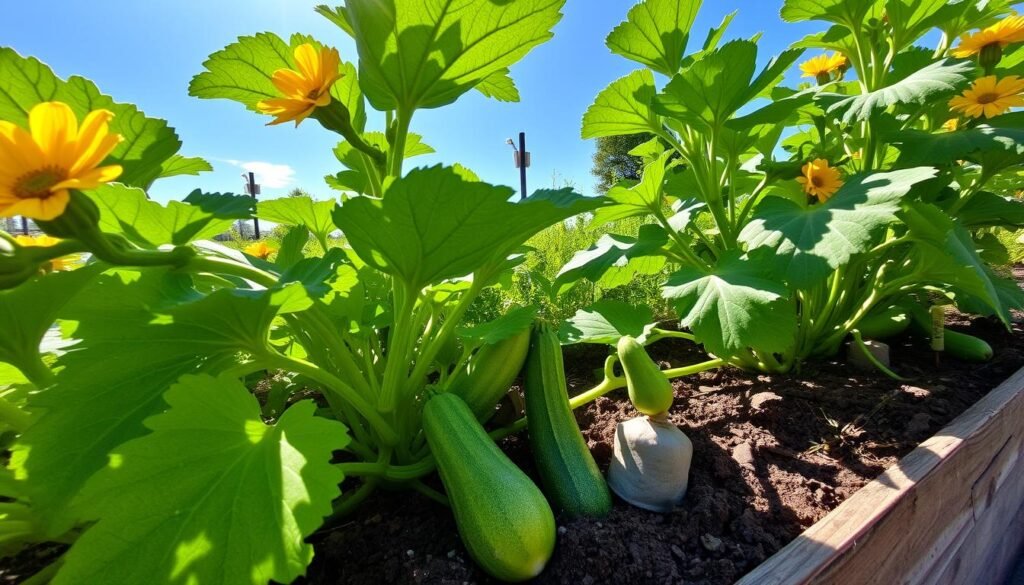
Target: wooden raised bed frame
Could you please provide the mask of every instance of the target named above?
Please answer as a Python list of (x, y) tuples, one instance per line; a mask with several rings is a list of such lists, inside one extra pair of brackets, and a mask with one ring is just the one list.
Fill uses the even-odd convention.
[(742, 585), (819, 584), (984, 584), (999, 585), (1007, 579), (1024, 542), (1024, 367), (948, 425), (863, 488), (738, 582)]

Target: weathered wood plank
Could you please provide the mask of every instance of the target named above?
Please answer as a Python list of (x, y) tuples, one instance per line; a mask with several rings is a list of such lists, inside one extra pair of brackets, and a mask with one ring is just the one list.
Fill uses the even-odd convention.
[(1024, 372), (1024, 367), (955, 420), (853, 496), (740, 581), (741, 585), (836, 583), (918, 584), (923, 583), (998, 583), (1012, 557), (1024, 542), (1024, 526), (1020, 523), (1024, 493)]

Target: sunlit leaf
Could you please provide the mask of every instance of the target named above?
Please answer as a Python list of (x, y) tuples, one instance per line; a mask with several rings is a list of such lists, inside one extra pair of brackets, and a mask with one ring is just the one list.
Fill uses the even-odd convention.
[(144, 422), (152, 433), (119, 446), (111, 454), (110, 463), (92, 478), (83, 490), (78, 504), (86, 517), (100, 519), (73, 544), (53, 584), (186, 582), (287, 583), (304, 573), (313, 556), (313, 546), (304, 541), (331, 511), (331, 501), (338, 496), (343, 474), (331, 463), (332, 453), (349, 443), (346, 429), (341, 423), (314, 416), (316, 403), (306, 400), (290, 406), (273, 426), (263, 423), (259, 403), (236, 378), (203, 376), (185, 376), (163, 395), (170, 408)]
[(563, 344), (589, 343), (615, 345), (621, 337), (628, 335), (638, 339), (642, 344), (653, 326), (653, 312), (648, 306), (635, 306), (619, 300), (604, 299), (578, 311), (559, 328), (559, 336)]
[(606, 44), (613, 52), (639, 63), (667, 76), (673, 75), (679, 68), (684, 55), (690, 31), (701, 6), (701, 0), (645, 0), (631, 7), (628, 13), (627, 20), (618, 25), (607, 37)]
[(379, 110), (434, 108), (453, 102), (461, 95), (497, 72), (505, 70), (552, 36), (551, 29), (560, 19), (563, 0), (518, 0), (514, 2), (496, 2), (489, 0), (351, 0), (336, 9), (337, 21), (353, 32), (359, 54), (359, 78), (364, 93), (374, 107)]
[(598, 94), (594, 102), (584, 114), (581, 131), (581, 135), (583, 139), (662, 131), (662, 125), (658, 115), (650, 108), (656, 92), (653, 75), (649, 69), (639, 69), (613, 82)]
[(798, 288), (813, 286), (821, 282), (831, 271), (847, 262), (852, 255), (868, 251), (882, 228), (896, 221), (901, 199), (917, 184), (936, 176), (935, 168), (920, 167), (889, 172), (855, 176), (848, 179), (836, 194), (822, 204), (804, 206), (782, 197), (767, 197), (757, 208), (753, 218), (740, 233), (739, 239), (747, 244), (749, 249), (768, 248), (774, 251), (774, 262), (790, 284)]

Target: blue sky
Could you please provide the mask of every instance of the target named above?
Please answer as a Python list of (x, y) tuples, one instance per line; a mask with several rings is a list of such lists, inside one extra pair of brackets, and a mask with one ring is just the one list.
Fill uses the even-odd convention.
[[(314, 0), (103, 0), (99, 2), (56, 0), (47, 2), (8, 2), (0, 44), (45, 61), (63, 78), (77, 73), (95, 81), (101, 90), (118, 100), (135, 103), (150, 115), (165, 118), (175, 127), (184, 144), (182, 154), (206, 157), (215, 167), (212, 173), (157, 182), (151, 193), (158, 201), (181, 198), (197, 187), (207, 191), (240, 192), (242, 164), (257, 170), (265, 198), (280, 196), (298, 186), (323, 199), (334, 194), (321, 178), (341, 169), (331, 152), (338, 139), (311, 120), (296, 130), (289, 125), (266, 127), (267, 119), (226, 100), (201, 100), (187, 96), (187, 86), (207, 56), (240, 36), (262, 31), (307, 33), (339, 48), (344, 60), (356, 60), (353, 44), (344, 33), (313, 12)], [(496, 102), (471, 91), (450, 107), (418, 111), (412, 125), (439, 153), (413, 160), (416, 165), (461, 162), (492, 183), (519, 185), (507, 139), (525, 130), (532, 159), (529, 190), (571, 181), (581, 193), (592, 193), (594, 181), (590, 173), (593, 143), (579, 139), (580, 118), (595, 96), (606, 84), (636, 68), (631, 62), (610, 53), (604, 45), (605, 35), (626, 16), (632, 0), (569, 0), (551, 41), (537, 48), (511, 70), (523, 99), (515, 104)], [(761, 31), (760, 56), (763, 62), (803, 35), (819, 30), (824, 23), (784, 24), (777, 15), (781, 0), (707, 0), (692, 31), (691, 48), (702, 42), (708, 29), (717, 25), (728, 12), (739, 10), (726, 38), (747, 38)]]

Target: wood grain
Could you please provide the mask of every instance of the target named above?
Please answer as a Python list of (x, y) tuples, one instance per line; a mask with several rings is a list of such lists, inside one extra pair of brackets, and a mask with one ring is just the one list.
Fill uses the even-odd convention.
[(1024, 393), (1024, 367), (955, 420), (739, 581), (741, 585), (813, 584), (1000, 584), (1007, 576), (1024, 541)]

